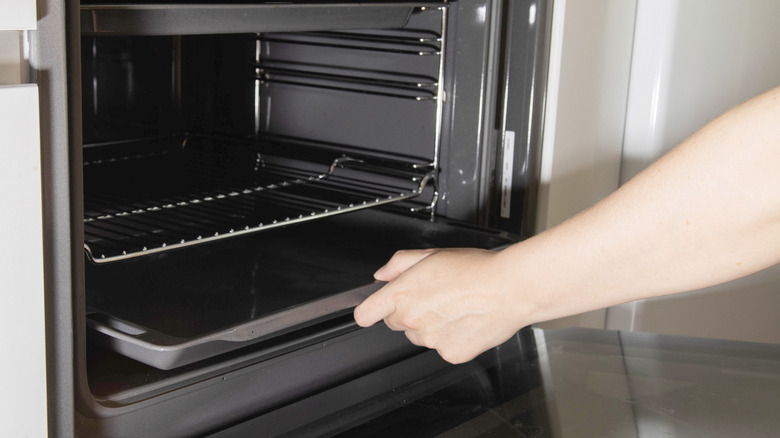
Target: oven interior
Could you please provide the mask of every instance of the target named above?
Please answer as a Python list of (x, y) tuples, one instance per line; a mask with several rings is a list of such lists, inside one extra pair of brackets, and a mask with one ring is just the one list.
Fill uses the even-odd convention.
[[(138, 417), (155, 424), (151, 406), (182, 401), (193, 387), (224, 384), (226, 375), (273, 367), (295, 355), (333, 362), (322, 371), (297, 373), (294, 388), (252, 381), (264, 394), (243, 387), (232, 390), (237, 398), (243, 389), (253, 405), (234, 410), (233, 416), (244, 415), (388, 363), (418, 350), (379, 329), (366, 331), (369, 341), (360, 341), (350, 310), (377, 287), (371, 274), (398, 249), (463, 246), (493, 248), (510, 243), (514, 237), (448, 220), (439, 202), (447, 190), (441, 179), (442, 124), (447, 112), (444, 82), (447, 5), (409, 6), (399, 22), (395, 12), (374, 28), (310, 25), (305, 31), (231, 32), (225, 23), (218, 31), (170, 33), (196, 25), (174, 23), (174, 30), (101, 32), (103, 14), (110, 18), (114, 8), (82, 7), (81, 80), (86, 357), (82, 369), (89, 401), (82, 402), (85, 428), (97, 428), (101, 418), (117, 417), (113, 431), (139, 432)], [(363, 351), (346, 364), (337, 347), (321, 348), (329, 343), (359, 342)], [(293, 24), (306, 14), (291, 7)], [(214, 421), (205, 415), (193, 422)]]

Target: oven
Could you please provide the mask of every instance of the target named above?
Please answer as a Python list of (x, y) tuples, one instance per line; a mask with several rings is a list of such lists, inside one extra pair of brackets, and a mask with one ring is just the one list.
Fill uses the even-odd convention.
[[(366, 380), (365, 397), (379, 399), (396, 388), (371, 377), (390, 369), (398, 386), (449, 368), (382, 325), (359, 330), (350, 311), (378, 287), (371, 274), (399, 248), (462, 247), (499, 248), (531, 234), (534, 224), (551, 5), (539, 1), (343, 2), (83, 2), (43, 2), (54, 23), (43, 25), (37, 37), (48, 38), (35, 62), (61, 67), (37, 74), (44, 96), (42, 103), (47, 239), (47, 320), (50, 434), (87, 436), (200, 436), (250, 421), (276, 425), (275, 435), (297, 430), (315, 418), (272, 422), (294, 405)], [(522, 335), (512, 341), (522, 350)]]

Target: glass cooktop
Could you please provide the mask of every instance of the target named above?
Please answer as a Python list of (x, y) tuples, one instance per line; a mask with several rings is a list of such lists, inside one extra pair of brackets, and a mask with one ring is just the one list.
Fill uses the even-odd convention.
[(588, 329), (540, 330), (525, 329), (512, 340), (469, 363), (456, 366), (447, 365), (433, 352), (428, 352), (273, 413), (219, 433), (219, 437), (235, 436), (265, 427), (285, 427), (285, 419), (294, 418), (292, 433), (313, 436), (498, 437), (651, 437), (660, 436), (693, 437), (775, 436), (780, 428), (780, 418), (775, 414), (780, 402), (780, 345), (775, 345)]

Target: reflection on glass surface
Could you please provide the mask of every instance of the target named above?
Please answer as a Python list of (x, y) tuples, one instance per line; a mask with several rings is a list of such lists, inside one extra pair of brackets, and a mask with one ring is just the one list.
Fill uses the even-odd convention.
[(676, 436), (734, 437), (739, 436), (774, 436), (780, 429), (780, 421), (774, 413), (780, 404), (780, 346), (635, 333), (572, 329), (560, 331), (536, 331), (535, 335), (550, 413), (553, 436)]
[(776, 436), (780, 428), (780, 419), (775, 414), (780, 402), (780, 346), (646, 334), (584, 329), (546, 330), (535, 329), (524, 331), (502, 346), (483, 355), (471, 363), (458, 366), (443, 366), (431, 351), (411, 359), (419, 376), (374, 399), (379, 411), (369, 409), (358, 416), (360, 425), (347, 427), (339, 436), (432, 436), (455, 437), (486, 436), (543, 437), (654, 437), (659, 436), (694, 437)]

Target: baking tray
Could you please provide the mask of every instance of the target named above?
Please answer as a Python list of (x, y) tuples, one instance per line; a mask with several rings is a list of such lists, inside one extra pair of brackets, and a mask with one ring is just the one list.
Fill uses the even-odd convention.
[(456, 247), (494, 248), (514, 241), (511, 236), (446, 222), (397, 214), (375, 208), (276, 229), (242, 238), (230, 239), (108, 264), (86, 263), (87, 324), (102, 345), (124, 355), (160, 369), (171, 369), (211, 357), (346, 314), (382, 285), (373, 281), (373, 273), (399, 248)]

